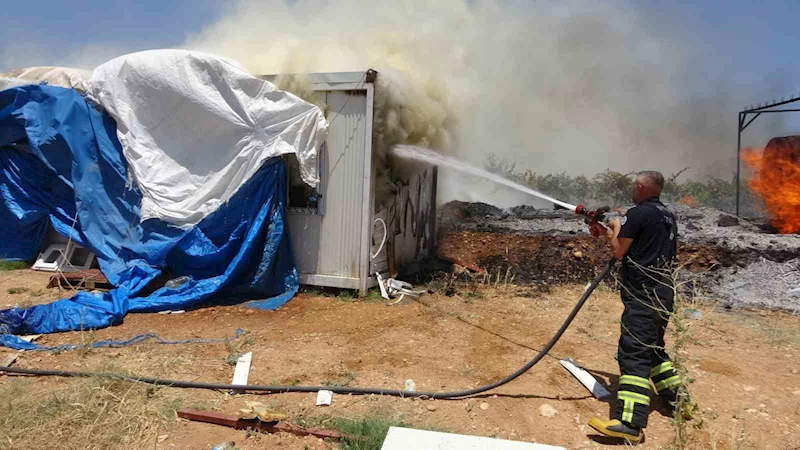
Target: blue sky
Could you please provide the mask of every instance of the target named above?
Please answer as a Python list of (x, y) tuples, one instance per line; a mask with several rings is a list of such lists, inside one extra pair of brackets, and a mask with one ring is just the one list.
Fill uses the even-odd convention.
[[(187, 35), (198, 32), (205, 26), (213, 23), (223, 16), (231, 0), (108, 0), (101, 2), (94, 0), (39, 0), (32, 6), (31, 2), (17, 1), (4, 2), (0, 26), (0, 71), (31, 65), (53, 65), (78, 62), (91, 66), (119, 53), (152, 48), (174, 47), (183, 43)], [(654, 18), (654, 26), (664, 27), (666, 33), (678, 33), (696, 38), (698, 46), (708, 48), (708, 57), (719, 62), (714, 65), (697, 65), (702, 69), (713, 67), (718, 73), (708, 74), (712, 78), (724, 74), (744, 82), (757, 82), (766, 77), (790, 77), (800, 72), (795, 52), (800, 38), (800, 28), (793, 23), (800, 12), (800, 3), (788, 0), (757, 2), (750, 0), (659, 1), (653, 0), (628, 0), (631, 7), (643, 10)]]
[[(677, 26), (672, 32), (688, 34), (692, 38), (696, 38), (698, 46), (707, 48), (709, 58), (716, 60), (717, 64), (707, 66), (745, 82), (763, 81), (764, 77), (779, 77), (779, 73), (789, 77), (798, 75), (800, 64), (796, 56), (797, 46), (800, 41), (800, 28), (796, 24), (796, 18), (800, 11), (800, 2), (788, 0), (769, 0), (762, 2), (743, 0), (675, 0), (666, 2), (648, 1), (633, 2), (656, 16), (665, 17), (662, 26), (667, 27)], [(795, 85), (800, 90), (800, 84)]]
[[(36, 2), (14, 1), (3, 2), (3, 13), (0, 19), (0, 72), (22, 66), (74, 64), (74, 61), (88, 65), (96, 64), (122, 53), (146, 49), (172, 47), (182, 44), (189, 33), (198, 32), (202, 27), (218, 20), (225, 12), (225, 0), (109, 0), (100, 2), (95, 0), (41, 0)], [(97, 58), (92, 57), (92, 53), (97, 54)]]
[[(18, 0), (4, 2), (0, 19), (0, 72), (15, 68), (39, 65), (69, 65), (90, 68), (120, 54), (146, 49), (180, 46), (188, 36), (219, 20), (233, 4), (233, 0), (106, 0), (102, 2), (90, 0), (39, 0), (34, 4)], [(800, 11), (800, 2), (785, 0), (769, 0), (761, 3), (750, 0), (675, 0), (667, 1), (645, 0), (620, 0), (651, 18), (651, 25), (668, 35), (673, 34), (696, 43), (703, 61), (697, 64), (694, 76), (708, 79), (709, 86), (719, 82), (728, 83), (733, 90), (747, 91), (743, 103), (756, 103), (800, 91), (800, 61), (795, 57), (797, 45), (800, 41), (800, 28), (794, 23)]]
[[(669, 127), (671, 122), (686, 119), (699, 135), (734, 149), (736, 136), (736, 112), (740, 108), (792, 94), (800, 94), (800, 60), (795, 56), (800, 37), (800, 29), (795, 22), (800, 10), (800, 2), (793, 0), (768, 0), (761, 2), (748, 0), (604, 0), (635, 10), (639, 18), (659, 36), (673, 39), (683, 48), (689, 46), (686, 56), (697, 64), (682, 65), (676, 76), (686, 89), (686, 107), (675, 112), (678, 116), (662, 117), (664, 128)], [(0, 73), (15, 68), (45, 65), (91, 68), (121, 54), (148, 49), (181, 46), (190, 36), (219, 21), (240, 1), (257, 2), (257, 0), (106, 0), (101, 2), (90, 0), (39, 0), (34, 3), (17, 0), (5, 0), (0, 17)], [(770, 136), (800, 133), (800, 114), (774, 115), (761, 116), (743, 136), (743, 145), (762, 146)], [(719, 176), (727, 176), (736, 161), (725, 154), (712, 167), (697, 166), (699, 175), (707, 170)], [(498, 0), (513, 3), (519, 8), (529, 8), (530, 2), (537, 1), (537, 8), (546, 8), (558, 0)], [(648, 104), (647, 91), (641, 95), (641, 103)], [(694, 145), (704, 147), (708, 141), (698, 140)], [(362, 0), (377, 3), (391, 0)], [(587, 5), (600, 0), (585, 0)]]
[[(632, 1), (655, 16), (665, 18), (658, 23), (664, 27), (675, 27), (664, 31), (684, 34), (695, 41), (707, 60), (697, 65), (698, 75), (707, 77), (709, 89), (717, 82), (727, 82), (735, 98), (742, 101), (737, 107), (745, 108), (749, 105), (777, 100), (784, 96), (800, 95), (800, 60), (796, 57), (800, 34), (800, 28), (796, 24), (796, 18), (800, 11), (800, 2), (789, 0), (768, 0), (761, 2), (742, 0), (675, 0), (666, 2), (650, 1)], [(763, 145), (764, 137), (800, 132), (800, 113), (761, 116), (743, 135), (743, 145)], [(736, 111), (729, 111), (729, 116), (736, 118)], [(735, 134), (735, 119), (731, 131)]]

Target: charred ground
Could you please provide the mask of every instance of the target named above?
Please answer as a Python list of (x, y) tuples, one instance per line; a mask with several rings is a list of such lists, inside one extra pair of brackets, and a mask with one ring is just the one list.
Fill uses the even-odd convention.
[[(482, 269), (490, 276), (519, 284), (546, 287), (553, 284), (585, 282), (595, 276), (609, 256), (605, 240), (591, 237), (582, 218), (568, 211), (543, 210), (524, 205), (504, 210), (487, 204), (453, 201), (440, 208), (438, 220), (439, 256), (464, 266)], [(800, 236), (777, 234), (766, 222), (744, 220), (710, 208), (694, 208), (680, 204), (668, 205), (678, 216), (680, 233), (678, 263), (685, 268), (683, 275), (694, 280), (690, 285), (696, 294), (718, 300), (727, 306), (771, 307), (792, 310), (800, 308), (800, 298), (793, 296), (791, 289), (800, 287), (800, 274), (796, 269), (800, 260)]]

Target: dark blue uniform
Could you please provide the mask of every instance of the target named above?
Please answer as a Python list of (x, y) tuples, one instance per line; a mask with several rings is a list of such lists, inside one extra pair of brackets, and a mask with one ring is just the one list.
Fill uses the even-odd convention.
[(621, 220), (621, 229), (618, 237), (633, 239), (632, 245), (623, 260), (620, 276), (621, 280), (621, 295), (624, 306), (618, 354), (621, 375), (618, 393), (618, 401), (614, 411), (614, 418), (641, 428), (646, 427), (650, 408), (650, 379), (664, 400), (671, 402), (675, 401), (677, 389), (681, 382), (664, 348), (664, 333), (674, 306), (674, 285), (669, 272), (676, 253), (678, 229), (675, 217), (657, 198), (653, 197), (630, 209)]

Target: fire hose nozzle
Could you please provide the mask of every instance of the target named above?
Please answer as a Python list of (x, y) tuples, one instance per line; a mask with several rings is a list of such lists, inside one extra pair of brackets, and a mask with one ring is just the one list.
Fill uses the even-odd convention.
[(586, 224), (590, 223), (603, 221), (611, 208), (606, 206), (598, 208), (594, 210), (590, 210), (582, 205), (577, 205), (575, 210), (576, 214), (586, 216)]
[[(604, 223), (609, 218), (608, 216), (611, 208), (606, 206), (598, 208), (594, 210), (590, 210), (582, 205), (577, 205), (575, 210), (576, 214), (580, 215), (585, 216), (584, 220), (587, 225), (591, 225), (600, 223)], [(598, 236), (594, 233), (596, 233), (595, 228), (591, 227), (591, 231), (593, 235)]]

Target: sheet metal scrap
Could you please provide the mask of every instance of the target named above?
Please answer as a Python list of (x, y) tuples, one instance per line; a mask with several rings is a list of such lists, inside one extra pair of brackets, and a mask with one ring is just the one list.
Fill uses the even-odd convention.
[(322, 439), (327, 439), (338, 440), (342, 438), (342, 434), (334, 430), (305, 428), (279, 421), (266, 422), (256, 419), (246, 419), (214, 412), (186, 409), (177, 410), (178, 417), (189, 420), (219, 425), (233, 428), (241, 430), (251, 429), (269, 433), (276, 433), (281, 432), (290, 433), (299, 436), (311, 436)]

